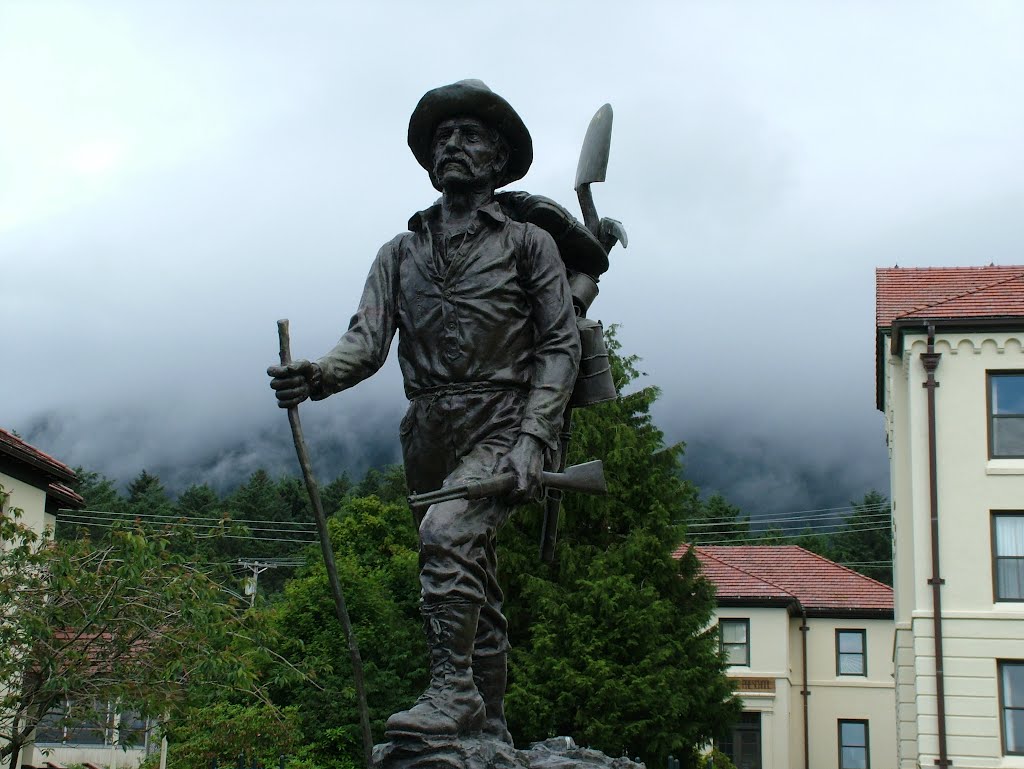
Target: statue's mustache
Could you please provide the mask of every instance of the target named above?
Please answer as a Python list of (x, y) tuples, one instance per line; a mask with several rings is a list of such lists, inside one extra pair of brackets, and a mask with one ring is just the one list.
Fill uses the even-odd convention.
[(446, 154), (441, 157), (436, 166), (440, 168), (448, 164), (453, 163), (459, 164), (467, 170), (469, 169), (470, 163), (469, 158), (461, 154)]

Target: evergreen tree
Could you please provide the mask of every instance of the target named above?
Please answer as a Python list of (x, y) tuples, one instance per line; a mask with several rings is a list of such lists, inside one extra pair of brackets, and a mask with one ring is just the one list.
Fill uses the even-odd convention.
[[(715, 604), (712, 586), (700, 576), (698, 562), (691, 552), (676, 560), (672, 554), (684, 536), (679, 522), (695, 517), (701, 508), (694, 486), (679, 476), (683, 444), (668, 445), (649, 414), (659, 390), (649, 386), (621, 396), (615, 401), (586, 409), (577, 415), (569, 463), (602, 457), (611, 494), (603, 498), (567, 495), (554, 568), (537, 562), (541, 510), (536, 507), (519, 512), (502, 533), (502, 562), (513, 651), (507, 706), (511, 731), (523, 743), (564, 733), (611, 755), (642, 755), (650, 765), (663, 765), (668, 754), (693, 756), (697, 746), (710, 740), (736, 717), (739, 707), (725, 674), (712, 621)], [(636, 359), (612, 357), (619, 392), (637, 379)], [(614, 354), (619, 348), (612, 334), (608, 343)]]
[(720, 494), (713, 494), (699, 508), (695, 516), (686, 522), (688, 538), (693, 542), (699, 544), (723, 544), (750, 539), (750, 525), (749, 518), (741, 518), (742, 513), (738, 507), (731, 504)]
[(891, 586), (893, 579), (893, 566), (891, 506), (887, 497), (872, 489), (858, 502), (851, 503), (854, 509), (853, 515), (847, 519), (843, 529), (833, 537), (831, 558), (839, 563), (849, 564), (851, 568)]

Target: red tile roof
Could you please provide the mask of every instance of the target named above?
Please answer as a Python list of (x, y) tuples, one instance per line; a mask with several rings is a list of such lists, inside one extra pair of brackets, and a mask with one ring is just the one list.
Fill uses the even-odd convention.
[[(893, 611), (892, 588), (795, 545), (733, 546), (698, 545), (693, 547), (706, 577), (716, 585), (719, 599), (760, 601), (767, 599), (787, 600), (797, 599), (807, 611)], [(675, 553), (679, 558), (689, 546), (684, 544)]]
[(980, 267), (932, 268), (876, 268), (876, 328), (889, 328), (895, 320), (915, 318), (947, 319), (1024, 317), (1024, 266), (986, 266)]
[(77, 476), (69, 467), (47, 454), (25, 442), (13, 434), (0, 428), (0, 455), (5, 455), (19, 462), (30, 465), (52, 480), (47, 487), (47, 496), (66, 507), (82, 508), (86, 502), (77, 492), (64, 484), (77, 482)]
[(85, 506), (85, 501), (83, 497), (68, 486), (58, 483), (51, 483), (48, 488), (47, 495), (63, 506), (79, 509)]
[(15, 459), (35, 467), (54, 477), (57, 481), (66, 482), (75, 482), (78, 478), (71, 469), (51, 456), (32, 446), (13, 434), (0, 428), (0, 454), (5, 454)]

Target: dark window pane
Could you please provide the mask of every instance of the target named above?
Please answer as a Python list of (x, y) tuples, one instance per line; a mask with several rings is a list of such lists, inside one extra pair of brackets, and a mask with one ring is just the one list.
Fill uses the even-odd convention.
[(866, 750), (862, 747), (843, 747), (842, 752), (842, 769), (867, 769), (867, 755)]
[(1003, 704), (1006, 707), (1024, 708), (1024, 663), (1018, 664), (1003, 664), (1002, 669)]
[(1001, 556), (1024, 556), (1024, 515), (995, 515), (996, 555)]
[(749, 657), (746, 645), (736, 644), (729, 644), (725, 646), (728, 663), (734, 665), (749, 665)]
[(1005, 710), (1004, 727), (1006, 742), (1006, 752), (1011, 753), (1024, 753), (1024, 710)]
[(865, 671), (864, 668), (864, 655), (840, 654), (840, 674), (863, 675)]
[(746, 622), (733, 622), (723, 621), (722, 628), (722, 638), (725, 643), (746, 643)]
[(992, 395), (992, 408), (994, 414), (1024, 414), (1024, 375), (991, 375)]
[(118, 725), (118, 744), (125, 747), (138, 746), (145, 746), (145, 741), (147, 723), (146, 720), (141, 718), (137, 712), (129, 712), (121, 715)]
[(993, 456), (1024, 456), (1024, 418), (1005, 418), (993, 417), (992, 421), (993, 439)]
[(997, 558), (996, 570), (997, 574), (997, 598), (1004, 600), (1019, 600), (1024, 599), (1024, 558)]
[(862, 723), (850, 722), (842, 722), (841, 729), (842, 744), (845, 746), (851, 746), (864, 747), (866, 744), (866, 725)]
[(863, 634), (859, 632), (839, 632), (839, 649), (840, 653), (859, 653), (863, 652)]
[(42, 719), (36, 729), (35, 737), (36, 743), (51, 744), (60, 744), (63, 740), (63, 722), (65, 715), (63, 708), (57, 708), (48, 712)]

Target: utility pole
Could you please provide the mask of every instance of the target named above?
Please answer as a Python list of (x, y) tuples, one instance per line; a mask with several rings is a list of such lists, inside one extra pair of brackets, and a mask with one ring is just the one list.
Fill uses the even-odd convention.
[(254, 561), (240, 559), (238, 562), (240, 566), (252, 572), (251, 576), (246, 579), (244, 592), (249, 598), (250, 609), (254, 605), (257, 589), (258, 579), (259, 575), (268, 569), (275, 568), (279, 565), (262, 561)]

